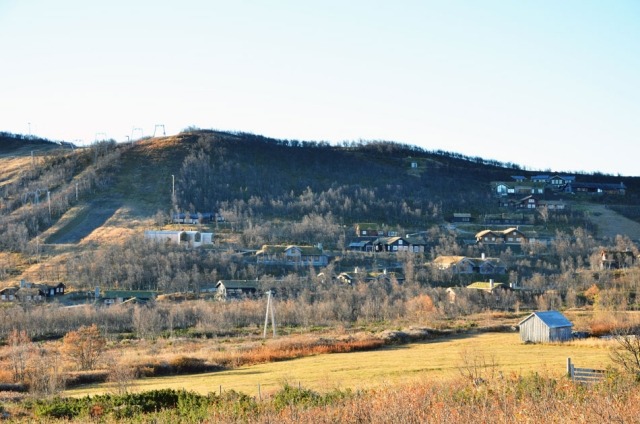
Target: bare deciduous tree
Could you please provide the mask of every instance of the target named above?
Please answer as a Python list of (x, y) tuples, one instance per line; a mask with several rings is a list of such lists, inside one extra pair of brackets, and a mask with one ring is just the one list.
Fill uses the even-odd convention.
[(628, 372), (636, 376), (636, 378), (640, 378), (640, 330), (636, 329), (635, 330), (619, 331), (613, 336), (617, 344), (611, 351), (610, 356), (613, 362), (623, 368)]
[(32, 344), (30, 339), (25, 330), (21, 330), (13, 329), (9, 335), (7, 341), (9, 348), (9, 355), (14, 382), (21, 382), (25, 380), (27, 364), (30, 352), (32, 349)]
[(97, 362), (104, 350), (106, 341), (95, 324), (88, 326), (82, 326), (76, 331), (72, 331), (66, 334), (63, 339), (63, 344), (62, 351), (73, 360), (76, 360), (82, 370), (90, 370), (95, 368)]

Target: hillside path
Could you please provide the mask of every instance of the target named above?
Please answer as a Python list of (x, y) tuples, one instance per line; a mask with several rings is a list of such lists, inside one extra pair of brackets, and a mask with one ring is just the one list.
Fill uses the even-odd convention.
[(589, 219), (598, 227), (598, 237), (615, 239), (616, 235), (625, 235), (635, 241), (640, 240), (640, 223), (629, 219), (621, 215), (604, 205), (596, 204), (585, 205), (589, 211)]

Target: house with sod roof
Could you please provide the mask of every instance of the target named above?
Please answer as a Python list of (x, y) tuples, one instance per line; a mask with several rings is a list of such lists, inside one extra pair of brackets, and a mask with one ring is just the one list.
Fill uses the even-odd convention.
[(324, 253), (321, 245), (314, 246), (282, 245), (263, 245), (261, 249), (256, 253), (257, 263), (267, 265), (303, 266), (326, 266), (328, 263), (328, 255)]
[(484, 230), (477, 233), (476, 238), (477, 243), (492, 244), (519, 244), (528, 241), (527, 237), (520, 231), (517, 228), (513, 227), (502, 230)]

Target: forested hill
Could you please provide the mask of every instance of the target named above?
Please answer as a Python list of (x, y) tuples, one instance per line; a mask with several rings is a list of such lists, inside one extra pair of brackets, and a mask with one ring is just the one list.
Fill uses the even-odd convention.
[[(73, 149), (71, 145), (14, 136), (3, 138), (0, 177), (0, 230), (7, 234), (0, 247), (11, 250), (40, 234), (65, 217), (76, 206), (83, 206), (88, 219), (82, 221), (84, 236), (102, 225), (117, 211), (126, 209), (130, 228), (134, 222), (172, 211), (201, 212), (221, 212), (230, 221), (243, 223), (297, 221), (308, 219), (326, 220), (337, 225), (350, 225), (356, 222), (376, 222), (405, 229), (423, 229), (448, 219), (453, 212), (488, 213), (498, 209), (490, 190), (490, 181), (510, 180), (513, 175), (532, 176), (540, 171), (524, 171), (514, 164), (505, 164), (442, 151), (426, 151), (417, 147), (382, 141), (343, 143), (337, 146), (324, 143), (277, 140), (251, 134), (199, 130), (184, 132), (176, 136), (144, 139), (131, 144), (120, 144), (110, 141), (96, 143), (90, 147)], [(629, 195), (614, 201), (637, 205), (638, 179), (589, 174), (589, 181), (626, 183)], [(46, 149), (38, 150), (37, 142)], [(54, 232), (49, 240), (57, 240)]]
[(474, 210), (485, 205), (490, 200), (489, 183), (493, 180), (507, 178), (522, 171), (495, 163), (487, 164), (445, 152), (427, 152), (414, 147), (387, 142), (346, 143), (338, 146), (321, 143), (276, 140), (249, 134), (232, 134), (208, 131), (198, 131), (163, 139), (153, 139), (140, 142), (122, 156), (117, 187), (121, 195), (144, 199), (161, 209), (171, 204), (172, 174), (175, 179), (175, 208), (190, 212), (224, 210), (240, 219), (246, 217), (269, 219), (300, 219), (309, 213), (330, 214), (338, 221), (348, 223), (365, 220), (405, 225), (424, 225), (426, 220), (440, 220), (445, 213), (457, 210)]
[[(337, 146), (321, 143), (276, 140), (249, 134), (232, 134), (209, 131), (198, 131), (171, 138), (149, 140), (139, 144), (124, 158), (128, 164), (122, 168), (137, 178), (126, 182), (127, 191), (135, 181), (142, 191), (135, 195), (139, 198), (154, 197), (162, 207), (170, 203), (170, 176), (175, 175), (175, 206), (182, 211), (212, 211), (226, 209), (248, 217), (298, 219), (310, 213), (333, 214), (336, 220), (346, 223), (366, 220), (409, 226), (426, 224), (425, 220), (439, 221), (455, 211), (484, 212), (496, 204), (490, 192), (490, 181), (510, 180), (513, 175), (530, 176), (540, 172), (527, 172), (512, 164), (504, 164), (442, 151), (430, 152), (415, 147), (388, 142), (369, 142), (347, 143)], [(592, 176), (589, 181), (621, 182), (619, 177)], [(635, 185), (631, 178), (624, 182), (630, 186)], [(146, 176), (149, 184), (139, 184)]]

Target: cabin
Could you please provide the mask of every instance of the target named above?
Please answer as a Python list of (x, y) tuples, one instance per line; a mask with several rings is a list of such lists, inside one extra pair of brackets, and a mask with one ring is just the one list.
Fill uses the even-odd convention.
[(554, 175), (549, 178), (547, 184), (555, 191), (565, 191), (566, 187), (575, 182), (576, 176), (560, 175)]
[(33, 283), (30, 281), (24, 280), (20, 280), (20, 288), (29, 289), (37, 289), (41, 291), (44, 297), (51, 297), (60, 296), (64, 295), (64, 292), (67, 287), (64, 283), (50, 283), (52, 284), (44, 283)]
[(423, 253), (427, 252), (431, 243), (427, 242), (424, 237), (406, 235), (404, 239), (409, 245), (409, 251), (416, 253)]
[[(525, 225), (534, 223), (534, 215), (530, 214), (518, 213), (504, 213), (502, 214), (488, 214), (484, 215), (483, 220), (483, 224), (488, 225)], [(500, 206), (512, 207), (514, 202), (508, 201), (503, 201), (505, 202), (500, 202)]]
[(66, 285), (62, 283), (47, 284), (43, 283), (33, 283), (25, 280), (21, 280), (18, 286), (8, 287), (0, 290), (0, 301), (40, 301), (57, 296), (61, 296), (65, 294)]
[(98, 288), (96, 289), (96, 302), (106, 305), (111, 305), (125, 303), (136, 303), (145, 304), (155, 300), (160, 293), (159, 291), (146, 290), (148, 291), (140, 290), (105, 290), (102, 294)]
[(504, 284), (499, 282), (495, 282), (491, 279), (487, 282), (474, 282), (467, 286), (467, 289), (475, 290), (479, 290), (491, 293), (498, 289), (505, 289)]
[(357, 281), (355, 276), (357, 276), (357, 270), (356, 268), (355, 274), (344, 272), (340, 273), (337, 277), (337, 280), (342, 283), (351, 285), (352, 284), (353, 284)]
[(439, 256), (434, 259), (433, 264), (437, 269), (444, 270), (451, 270), (455, 274), (468, 274), (473, 273), (473, 268), (475, 264), (468, 258), (464, 256), (449, 255), (445, 256)]
[(43, 291), (45, 297), (49, 298), (57, 296), (61, 296), (65, 294), (66, 286), (65, 284), (61, 282), (56, 284), (48, 284), (44, 283), (38, 284), (32, 284), (31, 287), (37, 288)]
[(355, 227), (357, 237), (381, 237), (386, 235), (385, 231), (378, 224), (372, 223), (358, 223)]
[(631, 250), (619, 251), (609, 250), (603, 249), (600, 253), (600, 269), (617, 269), (626, 268), (630, 267), (634, 265), (636, 259), (635, 255)]
[(472, 221), (472, 217), (471, 213), (454, 212), (453, 215), (452, 222), (455, 223), (468, 223)]
[(278, 245), (263, 245), (261, 249), (256, 254), (257, 264), (273, 265), (296, 266), (326, 266), (328, 263), (328, 256), (324, 253), (321, 244), (316, 246)]
[(514, 203), (515, 208), (518, 209), (536, 209), (538, 204), (538, 201), (534, 196), (530, 195), (520, 199)]
[(153, 230), (145, 230), (144, 235), (145, 239), (160, 242), (177, 244), (192, 247), (199, 247), (205, 245), (209, 245), (213, 244), (213, 233), (208, 233), (197, 231)]
[(537, 175), (533, 176), (530, 178), (532, 182), (541, 183), (547, 184), (551, 176), (542, 174), (543, 175)]
[(524, 319), (518, 324), (520, 331), (520, 337), (523, 342), (539, 343), (550, 342), (562, 342), (572, 340), (572, 330), (573, 324), (563, 315), (557, 311), (543, 311), (533, 313)]
[(30, 288), (20, 287), (16, 292), (15, 296), (18, 301), (23, 303), (34, 302), (40, 302), (44, 300), (46, 296), (45, 294), (41, 289), (33, 287)]
[(593, 194), (600, 195), (605, 194), (624, 195), (626, 192), (626, 186), (622, 182), (618, 184), (602, 183), (578, 182), (574, 182), (568, 185), (568, 190), (575, 193), (580, 193)]
[(382, 237), (377, 239), (373, 243), (373, 248), (375, 252), (388, 252), (409, 251), (411, 246), (409, 242), (401, 237)]
[(374, 282), (383, 283), (389, 283), (393, 282), (402, 283), (405, 281), (405, 277), (401, 274), (396, 272), (387, 272), (387, 270), (384, 270), (380, 272), (381, 271), (368, 272), (365, 276), (364, 281), (370, 283), (376, 283)]
[(244, 298), (245, 297), (256, 295), (258, 288), (258, 281), (254, 280), (219, 280), (216, 285), (216, 298), (223, 301), (227, 300)]
[(488, 258), (483, 255), (479, 258), (471, 258), (464, 256), (439, 256), (434, 259), (433, 264), (437, 269), (444, 270), (451, 270), (452, 273), (457, 274), (472, 274), (474, 273), (486, 275), (495, 274), (504, 274), (506, 271), (506, 267), (500, 262), (499, 258)]
[(17, 300), (16, 299), (16, 294), (19, 289), (19, 287), (14, 286), (10, 287), (6, 287), (0, 290), (0, 301), (8, 302)]
[(540, 208), (545, 208), (550, 211), (558, 211), (565, 210), (566, 208), (566, 204), (564, 201), (558, 200), (544, 200), (540, 199), (537, 203), (537, 207)]
[(497, 196), (507, 196), (507, 195), (515, 193), (515, 188), (513, 184), (505, 182), (493, 182), (492, 185), (494, 191)]
[(514, 227), (503, 230), (484, 230), (477, 233), (476, 238), (477, 243), (492, 244), (519, 244), (527, 241), (527, 237), (520, 231)]
[(364, 239), (360, 240), (352, 241), (348, 246), (348, 250), (352, 251), (369, 252), (373, 251), (373, 247), (372, 240), (370, 239)]

